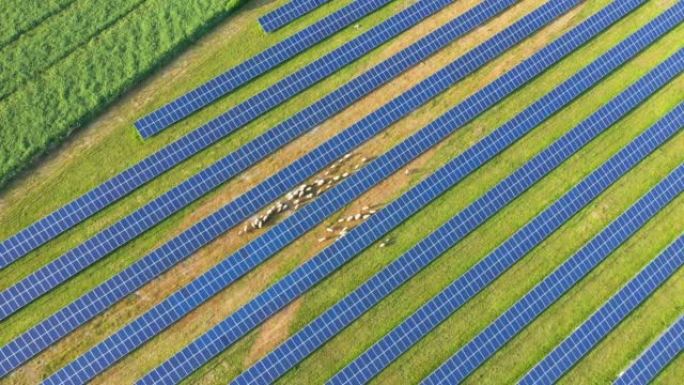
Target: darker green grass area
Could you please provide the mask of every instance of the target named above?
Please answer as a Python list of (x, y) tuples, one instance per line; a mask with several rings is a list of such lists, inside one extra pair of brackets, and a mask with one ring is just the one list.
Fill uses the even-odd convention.
[(114, 0), (105, 2), (93, 1), (87, 1), (76, 3), (67, 11), (61, 13), (45, 21), (29, 32), (23, 34), (13, 43), (0, 50), (0, 101), (9, 95), (26, 82), (36, 78), (40, 73), (54, 64), (120, 20), (146, 0)]
[(2, 2), (2, 22), (0, 22), (0, 48), (5, 46), (18, 38), (21, 34), (30, 30), (45, 20), (57, 14), (77, 0), (8, 0)]
[[(36, 158), (63, 141), (76, 129), (86, 124), (125, 92), (158, 68), (242, 4), (246, 0), (207, 0), (185, 1), (150, 0), (126, 15), (110, 28), (104, 30), (86, 44), (47, 69), (0, 102), (0, 186), (6, 184), (10, 178)], [(5, 95), (24, 80), (23, 70), (27, 63), (23, 61), (17, 63), (13, 61), (11, 65), (14, 70), (6, 75), (17, 80), (4, 87), (1, 94)], [(71, 48), (67, 40), (72, 38), (71, 34), (65, 33), (58, 38), (60, 44), (55, 44), (56, 57)], [(51, 61), (49, 57), (42, 57), (49, 50), (43, 50), (43, 55), (35, 51), (25, 59), (31, 62)], [(112, 11), (107, 6), (108, 2), (100, 2), (99, 7), (102, 11), (101, 17), (106, 19)], [(87, 37), (87, 28), (73, 27)], [(80, 7), (71, 7), (67, 12), (78, 12)], [(64, 25), (65, 31), (69, 31), (70, 25)], [(92, 7), (89, 12), (96, 16)], [(26, 68), (31, 75), (37, 75)], [(101, 20), (105, 24), (112, 22)]]

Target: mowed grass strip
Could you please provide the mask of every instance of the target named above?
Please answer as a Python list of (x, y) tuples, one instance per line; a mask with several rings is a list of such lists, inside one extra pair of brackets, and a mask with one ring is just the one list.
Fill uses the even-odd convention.
[(171, 1), (151, 0), (128, 15), (125, 20), (103, 33), (73, 54), (69, 56), (5, 99), (0, 104), (0, 125), (3, 129), (0, 133), (0, 186), (49, 148), (63, 141), (71, 132), (96, 116), (124, 92), (136, 84), (214, 25), (241, 4), (245, 0), (199, 0), (191, 2), (176, 0)]
[(24, 34), (15, 41), (0, 50), (0, 101), (20, 87), (23, 83), (32, 79), (58, 61), (122, 18), (146, 0), (114, 0), (110, 1), (79, 1), (64, 11), (46, 20), (31, 31)]
[(77, 0), (8, 0), (3, 2), (3, 21), (0, 25), (0, 47), (3, 47), (16, 39), (23, 33), (33, 28), (48, 18), (58, 13)]

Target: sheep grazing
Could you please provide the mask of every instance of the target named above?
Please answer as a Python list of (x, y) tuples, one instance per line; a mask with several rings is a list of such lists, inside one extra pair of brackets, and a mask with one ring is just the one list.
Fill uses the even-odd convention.
[(391, 240), (390, 238), (386, 238), (386, 239), (382, 241), (379, 245), (379, 248), (383, 248), (390, 245), (391, 244)]
[(327, 239), (327, 237), (320, 237), (322, 238), (318, 238), (318, 243), (322, 243), (326, 241)]

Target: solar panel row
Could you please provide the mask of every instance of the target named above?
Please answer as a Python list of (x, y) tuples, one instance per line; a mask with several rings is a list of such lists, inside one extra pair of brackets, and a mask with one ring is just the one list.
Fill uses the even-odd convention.
[[(157, 381), (164, 382), (174, 382), (186, 375), (239, 338), (248, 330), (263, 320), (262, 316), (283, 305), (285, 301), (283, 298), (274, 298), (269, 309), (263, 309), (258, 313), (250, 314), (240, 311), (207, 333), (163, 365), (142, 380), (141, 383), (149, 383)], [(268, 302), (265, 297), (261, 302)]]
[[(476, 294), (548, 236), (598, 194), (597, 186), (592, 186), (579, 194), (573, 193), (565, 196), (536, 217), (486, 257), (424, 305), (332, 378), (329, 384), (365, 383), (378, 373)], [(529, 167), (540, 170), (555, 164), (554, 159), (567, 157), (625, 115), (661, 87), (669, 82), (684, 66), (681, 56), (673, 56), (627, 89), (596, 112), (513, 175), (526, 172)], [(442, 242), (449, 243), (447, 239)]]
[(374, 0), (372, 1), (355, 1), (350, 4), (286, 39), (267, 49), (165, 105), (136, 121), (135, 126), (144, 139), (151, 136), (238, 88), (280, 64), (286, 61), (369, 14), (376, 11), (392, 0)]
[[(684, 184), (672, 182), (672, 179), (666, 179), (664, 183), (655, 188), (607, 227), (518, 301), (424, 380), (424, 384), (460, 383), (530, 323), (632, 235), (679, 193)], [(667, 140), (680, 131), (684, 123), (683, 111), (679, 111), (680, 117), (667, 117), (678, 121), (662, 120), (637, 138), (592, 173), (557, 202), (556, 206), (576, 204), (575, 197), (585, 191), (594, 190), (594, 196), (598, 195)], [(538, 378), (528, 383), (538, 383)]]
[[(159, 314), (165, 307), (174, 311), (176, 318), (183, 314), (175, 309), (176, 303), (184, 303), (188, 292), (200, 297), (190, 302), (197, 303), (202, 302), (296, 238), (329, 215), (343, 206), (366, 189), (378, 182), (455, 129), (444, 128), (436, 133), (430, 129), (402, 144), (338, 186), (337, 197), (328, 195), (337, 191), (332, 190), (267, 233), (225, 261), (189, 288), (171, 298), (140, 319), (112, 337), (113, 343), (125, 343), (127, 347), (117, 347), (117, 354), (134, 348), (145, 339), (149, 338), (172, 322), (169, 317), (163, 317)], [(459, 79), (466, 75), (540, 27), (539, 23), (544, 20), (549, 21), (575, 4), (570, 1), (547, 6), (534, 14), (536, 20), (531, 16), (506, 33), (504, 38), (472, 51), (431, 77), (409, 92), (389, 103), (382, 114), (372, 120), (359, 122), (359, 132), (373, 131), (380, 124), (387, 125), (424, 103)], [(26, 343), (35, 340), (35, 335), (23, 341), (16, 340), (7, 349), (12, 351), (25, 347)], [(80, 303), (74, 312), (93, 311)], [(157, 265), (167, 263), (169, 257), (154, 259)], [(478, 105), (462, 117), (479, 113), (477, 108), (484, 108)], [(111, 290), (94, 297), (100, 302), (102, 296), (111, 296)], [(529, 78), (515, 79), (521, 85)], [(287, 173), (296, 172), (297, 167)], [(27, 355), (18, 352), (18, 356)], [(306, 168), (308, 163), (300, 166)]]
[[(268, 298), (285, 297), (284, 301), (277, 301), (282, 306), (302, 294), (422, 207), (433, 198), (452, 186), (528, 132), (538, 124), (565, 106), (627, 60), (639, 50), (645, 47), (653, 40), (629, 38), (609, 51), (471, 148), (456, 158), (357, 228), (260, 295)], [(433, 258), (418, 258), (416, 252), (426, 248), (414, 248), (328, 310), (235, 379), (233, 383), (237, 385), (272, 382), (314, 351), (431, 262)], [(451, 221), (458, 227), (453, 230), (452, 244), (457, 242), (518, 196), (532, 184), (534, 180), (526, 180), (514, 185), (515, 192), (504, 195), (486, 194), (460, 213)], [(257, 299), (245, 307), (251, 307), (250, 312), (270, 316), (274, 309), (268, 307), (271, 301)], [(428, 243), (432, 241), (426, 240), (420, 243)]]
[(614, 383), (616, 385), (640, 385), (649, 383), (676, 357), (684, 351), (684, 316), (683, 316), (662, 335), (623, 373), (618, 377)]
[[(515, 3), (515, 0), (497, 1), (489, 0), (484, 2), (383, 62), (267, 132), (124, 218), (30, 275), (16, 284), (0, 293), (0, 319), (3, 319), (131, 240), (247, 168), (282, 146), (401, 73), (464, 34)], [(277, 188), (267, 184), (260, 184), (250, 194), (249, 205), (240, 205), (245, 209), (233, 211), (235, 218), (231, 224), (244, 220), (269, 202), (312, 175), (301, 173), (280, 180)], [(344, 156), (345, 146), (335, 146), (328, 154), (327, 158)], [(319, 161), (311, 163), (324, 165)]]
[[(75, 225), (181, 162), (204, 149), (321, 80), (334, 73), (345, 65), (362, 56), (404, 30), (450, 3), (448, 0), (440, 0), (432, 2), (420, 2), (400, 12), (361, 35), (294, 73), (209, 122), (170, 144), (92, 190), (16, 234), (0, 244), (0, 269), (39, 246)], [(378, 2), (355, 2), (365, 4)]]
[(650, 263), (624, 287), (610, 299), (595, 313), (522, 378), (520, 384), (553, 384), (560, 378), (648, 297), (684, 264), (684, 236), (681, 237)]
[(266, 32), (273, 32), (330, 1), (331, 0), (291, 0), (291, 1), (260, 18), (259, 21)]

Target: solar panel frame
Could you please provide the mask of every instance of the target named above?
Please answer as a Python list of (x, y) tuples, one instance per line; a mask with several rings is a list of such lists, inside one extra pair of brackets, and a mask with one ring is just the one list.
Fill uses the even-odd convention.
[[(653, 189), (639, 200), (654, 206), (637, 203), (627, 210), (526, 294), (493, 322), (461, 348), (423, 381), (424, 384), (459, 383), (466, 378), (542, 313), (635, 233), (676, 195), (666, 191), (675, 184), (665, 182), (667, 189)], [(571, 197), (582, 189), (592, 189), (596, 181), (606, 178), (612, 178), (613, 183), (682, 129), (684, 125), (684, 107), (668, 115), (635, 139), (581, 182), (563, 196)], [(609, 186), (604, 184), (598, 194)], [(653, 198), (658, 196), (665, 197), (659, 200)], [(649, 211), (643, 211), (649, 207), (653, 208)]]
[(684, 350), (684, 316), (682, 316), (672, 325), (650, 346), (641, 354), (637, 360), (630, 365), (628, 369), (624, 372), (615, 380), (614, 385), (637, 385), (650, 383), (658, 374)]
[(329, 2), (331, 0), (292, 0), (287, 3), (259, 18), (259, 23), (266, 32), (273, 32)]
[(436, 0), (432, 2), (419, 2), (391, 17), (387, 20), (287, 77), (275, 84), (173, 142), (45, 217), (0, 243), (0, 269), (1, 269), (104, 208), (183, 161), (237, 130), (273, 108), (338, 70), (346, 63), (347, 64), (383, 43), (388, 34), (399, 33), (403, 26), (411, 25), (410, 20), (422, 19), (452, 2), (445, 0)]
[[(350, 383), (364, 383), (368, 381), (446, 318), (521, 258), (529, 251), (564, 223), (571, 215), (563, 210), (576, 209), (576, 203), (569, 204), (555, 204), (537, 216), (496, 249), (425, 304), (334, 376), (328, 383), (334, 385)], [(573, 141), (588, 141), (594, 135), (595, 131), (614, 123), (674, 77), (675, 67), (680, 71), (684, 64), (680, 56), (673, 56), (643, 77), (615, 98), (602, 107), (564, 137), (574, 136)], [(566, 156), (572, 147), (555, 151), (553, 146), (544, 151), (552, 150), (551, 155), (543, 157), (548, 162), (558, 156)], [(565, 215), (559, 219), (553, 215)]]
[[(643, 302), (684, 264), (684, 236), (681, 236), (648, 264), (631, 280), (602, 306), (539, 362), (521, 379), (520, 384), (552, 384), (565, 374)], [(684, 115), (684, 109), (680, 112)]]
[[(423, 60), (452, 41), (514, 4), (515, 0), (497, 1), (488, 0), (471, 9), (410, 46), (342, 86), (333, 92), (197, 174), (147, 204), (31, 274), (14, 285), (0, 292), (0, 320), (6, 318), (24, 306), (55, 287), (196, 200), (304, 133), (331, 116)], [(253, 189), (260, 192), (259, 197), (250, 199), (251, 210), (245, 210), (233, 223), (245, 220), (273, 199), (276, 193), (271, 187), (261, 184)], [(281, 184), (277, 192), (294, 187), (314, 173), (310, 173)], [(343, 147), (336, 147), (328, 156), (344, 156)]]
[[(267, 298), (281, 293), (289, 302), (331, 273), (394, 227), (396, 220), (387, 225), (381, 220), (384, 213), (401, 213), (402, 220), (417, 211), (406, 197), (417, 191), (428, 190), (430, 186), (439, 186), (440, 190), (448, 188), (456, 183), (472, 169), (476, 168), (526, 133), (539, 123), (569, 103), (653, 41), (627, 38), (512, 119), (479, 143), (486, 143), (492, 138), (505, 143), (496, 150), (478, 150), (478, 143), (432, 175), (454, 175), (447, 187), (437, 178), (430, 177), (379, 212), (374, 219), (360, 225), (339, 241), (287, 276), (293, 286), (276, 284), (260, 295)], [(415, 248), (405, 254), (308, 324), (302, 329), (233, 380), (231, 384), (242, 385), (274, 381), (322, 345), (430, 263), (434, 258), (416, 257), (414, 250), (427, 250), (429, 246)], [(471, 204), (452, 220), (458, 226), (449, 242), (456, 243), (529, 187), (527, 183), (518, 189), (519, 194), (509, 194), (503, 199), (486, 196)], [(471, 154), (487, 154), (487, 159), (479, 159), (475, 165), (470, 160)], [(368, 239), (365, 234), (373, 232), (374, 227), (384, 228)], [(457, 164), (468, 165), (468, 170), (459, 170)], [(303, 281), (302, 285), (297, 287), (297, 281)], [(616, 55), (618, 51), (625, 55)]]

